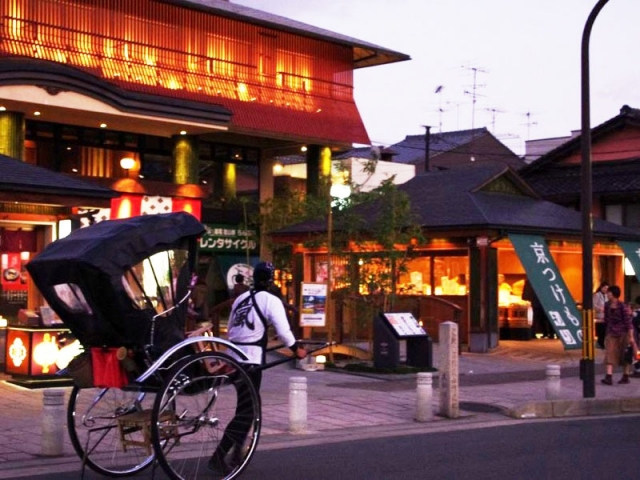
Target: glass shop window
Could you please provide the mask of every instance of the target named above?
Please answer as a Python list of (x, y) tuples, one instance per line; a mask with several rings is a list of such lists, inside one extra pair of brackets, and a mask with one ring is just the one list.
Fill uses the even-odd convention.
[(468, 291), (469, 265), (468, 256), (425, 256), (412, 259), (407, 262), (398, 276), (397, 290), (399, 294), (412, 295), (420, 294), (425, 295), (467, 295)]

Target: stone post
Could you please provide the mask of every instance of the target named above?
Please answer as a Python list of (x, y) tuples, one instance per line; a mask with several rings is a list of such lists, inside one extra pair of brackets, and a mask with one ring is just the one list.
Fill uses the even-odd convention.
[(65, 421), (66, 413), (64, 403), (64, 398), (65, 392), (61, 389), (45, 389), (43, 393), (42, 428), (41, 444), (43, 456), (59, 456), (63, 454), (63, 442), (66, 423)]
[(439, 381), (440, 397), (440, 414), (445, 417), (450, 418), (459, 418), (459, 366), (458, 327), (456, 323), (448, 321), (440, 324), (439, 329), (439, 361), (438, 366), (440, 373)]
[(561, 388), (560, 369), (561, 371), (560, 365), (551, 364), (546, 366), (546, 382), (545, 386), (546, 392), (546, 400), (552, 400), (560, 398), (560, 386)]
[(432, 372), (419, 372), (417, 376), (416, 403), (416, 413), (415, 420), (418, 422), (427, 422), (433, 420), (433, 413), (432, 400), (433, 396), (432, 385)]
[(305, 433), (307, 426), (307, 377), (291, 377), (289, 381), (289, 431), (292, 433)]

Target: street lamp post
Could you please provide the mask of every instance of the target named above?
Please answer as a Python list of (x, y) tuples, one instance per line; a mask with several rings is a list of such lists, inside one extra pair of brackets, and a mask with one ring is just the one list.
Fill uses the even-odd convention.
[(331, 294), (332, 282), (332, 258), (333, 224), (332, 201), (332, 197), (330, 193), (329, 198), (328, 220), (327, 231), (327, 275), (326, 279), (327, 283), (326, 310), (326, 318), (328, 331), (329, 353), (329, 359), (330, 363), (334, 364), (333, 350), (332, 345), (334, 334), (334, 320), (333, 303)]
[[(349, 185), (341, 184), (332, 184), (330, 188), (329, 197), (329, 204), (327, 220), (327, 286), (326, 309), (326, 317), (328, 333), (328, 342), (332, 344), (335, 332), (335, 315), (333, 301), (331, 294), (333, 282), (332, 252), (333, 232), (333, 199), (344, 200), (350, 196), (351, 191)], [(329, 348), (329, 361), (333, 364), (333, 349), (331, 345)]]
[(581, 172), (582, 248), (583, 260), (582, 264), (583, 284), (583, 298), (582, 325), (583, 341), (582, 358), (580, 364), (580, 371), (583, 382), (583, 398), (590, 398), (595, 397), (595, 367), (593, 301), (592, 297), (593, 283), (593, 242), (591, 143), (590, 114), (589, 69), (589, 40), (594, 21), (601, 10), (609, 0), (599, 0), (592, 10), (584, 27), (581, 50), (581, 105), (582, 111), (581, 120)]

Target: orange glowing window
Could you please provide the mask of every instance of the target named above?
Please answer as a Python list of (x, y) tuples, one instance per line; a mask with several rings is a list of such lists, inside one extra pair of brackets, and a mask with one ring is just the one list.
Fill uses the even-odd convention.
[[(118, 0), (87, 2), (80, 0), (3, 0), (3, 28), (0, 32), (0, 54), (40, 58), (81, 68), (93, 74), (97, 73), (128, 89), (152, 93), (162, 93), (169, 89), (178, 96), (201, 99), (205, 96), (254, 101), (266, 105), (277, 104), (311, 112), (318, 111), (317, 97), (332, 101), (352, 101), (353, 53), (352, 48), (198, 11), (188, 10), (168, 2), (147, 2), (131, 0)], [(248, 92), (245, 96), (237, 87), (244, 83)]]

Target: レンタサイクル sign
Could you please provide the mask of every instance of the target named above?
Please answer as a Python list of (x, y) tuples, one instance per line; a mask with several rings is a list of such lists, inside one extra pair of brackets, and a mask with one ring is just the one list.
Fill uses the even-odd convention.
[(238, 228), (229, 225), (207, 224), (205, 226), (206, 232), (201, 236), (199, 244), (201, 250), (206, 251), (231, 252), (243, 252), (247, 250), (254, 251), (257, 247), (257, 234), (255, 230), (250, 229)]

